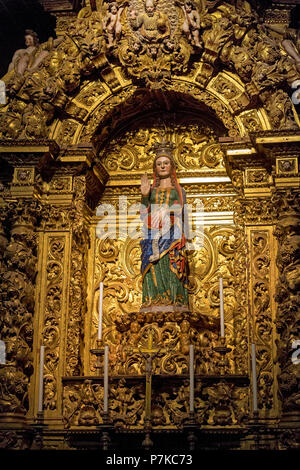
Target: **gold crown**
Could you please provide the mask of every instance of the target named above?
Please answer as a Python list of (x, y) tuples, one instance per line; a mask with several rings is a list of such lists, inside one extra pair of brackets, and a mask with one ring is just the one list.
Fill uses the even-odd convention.
[(152, 146), (152, 150), (155, 152), (156, 156), (163, 155), (167, 155), (171, 157), (172, 159), (172, 153), (175, 148), (175, 144), (172, 142), (163, 141), (161, 142), (155, 142)]

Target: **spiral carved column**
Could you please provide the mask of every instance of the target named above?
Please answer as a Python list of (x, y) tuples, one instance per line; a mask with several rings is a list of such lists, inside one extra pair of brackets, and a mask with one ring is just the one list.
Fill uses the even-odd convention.
[(30, 407), (29, 393), (30, 383), (34, 369), (33, 350), (33, 321), (35, 305), (35, 290), (37, 270), (37, 240), (36, 229), (39, 224), (41, 206), (38, 201), (21, 199), (7, 203), (1, 210), (1, 220), (2, 224), (1, 235), (0, 295), (1, 301), (0, 321), (1, 339), (5, 345), (5, 364), (1, 364), (0, 373), (1, 392), (0, 397), (0, 447), (19, 448), (26, 448), (30, 441), (30, 433), (26, 432), (25, 417)]

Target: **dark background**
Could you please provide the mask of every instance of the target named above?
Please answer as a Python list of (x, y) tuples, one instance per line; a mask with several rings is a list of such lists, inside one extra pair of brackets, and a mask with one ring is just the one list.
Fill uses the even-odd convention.
[(0, 0), (0, 77), (5, 76), (9, 64), (14, 53), (17, 49), (24, 48), (24, 35), (25, 29), (32, 29), (37, 32), (41, 43), (44, 42), (51, 36), (55, 38), (55, 30), (56, 18), (48, 12), (45, 12), (38, 0)]

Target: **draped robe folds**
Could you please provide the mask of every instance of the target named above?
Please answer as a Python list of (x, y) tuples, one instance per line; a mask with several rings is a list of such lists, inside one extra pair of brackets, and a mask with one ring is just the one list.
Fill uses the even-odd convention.
[[(185, 194), (183, 189), (178, 184), (177, 188), (152, 188), (148, 197), (142, 197), (141, 216), (143, 220), (143, 239), (141, 240), (142, 258), (141, 268), (143, 280), (143, 300), (141, 311), (188, 311), (187, 273), (185, 255), (184, 214)], [(154, 223), (153, 216), (159, 209), (163, 211), (163, 216), (158, 224)]]

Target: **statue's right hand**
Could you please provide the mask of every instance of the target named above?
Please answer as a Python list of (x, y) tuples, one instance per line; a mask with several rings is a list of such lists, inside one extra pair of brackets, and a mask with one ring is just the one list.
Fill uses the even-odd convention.
[(147, 174), (143, 174), (141, 178), (141, 190), (142, 196), (148, 196), (150, 192), (150, 182), (148, 178)]

